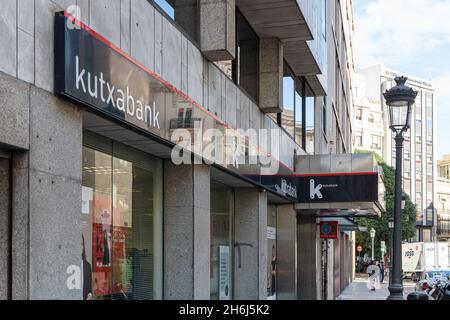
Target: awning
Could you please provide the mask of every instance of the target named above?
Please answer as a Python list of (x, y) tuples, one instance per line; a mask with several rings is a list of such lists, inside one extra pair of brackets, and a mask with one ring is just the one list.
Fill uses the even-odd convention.
[(298, 187), (299, 201), (295, 204), (295, 209), (308, 211), (304, 214), (312, 214), (325, 217), (373, 217), (380, 216), (385, 206), (384, 202), (385, 192), (382, 169), (378, 165), (373, 154), (331, 154), (327, 155), (315, 155), (297, 156), (296, 163), (296, 175), (298, 179)]

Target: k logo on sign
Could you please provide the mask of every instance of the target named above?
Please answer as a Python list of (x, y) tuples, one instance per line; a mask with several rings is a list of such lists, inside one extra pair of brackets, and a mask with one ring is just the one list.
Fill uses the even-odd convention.
[(323, 196), (320, 190), (323, 188), (322, 184), (317, 184), (319, 185), (315, 186), (315, 181), (316, 180), (312, 179), (310, 181), (310, 196), (311, 200), (314, 200), (316, 197), (316, 195), (318, 199), (322, 199), (323, 197)]

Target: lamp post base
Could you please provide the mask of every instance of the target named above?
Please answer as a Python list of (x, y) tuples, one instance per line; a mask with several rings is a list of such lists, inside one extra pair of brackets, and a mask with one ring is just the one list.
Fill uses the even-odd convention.
[(390, 293), (389, 298), (388, 296), (387, 300), (404, 300), (403, 293), (403, 286), (398, 284), (390, 284), (388, 288)]

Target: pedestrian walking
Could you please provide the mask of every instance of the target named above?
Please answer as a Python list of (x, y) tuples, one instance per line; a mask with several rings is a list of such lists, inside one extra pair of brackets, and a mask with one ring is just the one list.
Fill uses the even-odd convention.
[(383, 283), (384, 282), (385, 274), (385, 264), (383, 260), (384, 259), (380, 260), (379, 264), (380, 272), (380, 283)]
[(368, 267), (366, 271), (366, 272), (369, 276), (369, 287), (371, 291), (375, 291), (380, 275), (380, 268), (376, 265), (374, 261), (372, 261), (370, 265)]

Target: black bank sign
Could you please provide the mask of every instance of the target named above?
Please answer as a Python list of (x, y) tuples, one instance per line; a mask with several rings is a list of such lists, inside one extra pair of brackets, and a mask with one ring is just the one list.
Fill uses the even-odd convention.
[(248, 176), (253, 180), (264, 186), (293, 201), (299, 203), (317, 203), (340, 202), (369, 202), (378, 201), (378, 172), (369, 172), (367, 173), (356, 173), (352, 174), (342, 173), (318, 175), (285, 175), (263, 176)]
[(302, 176), (298, 177), (298, 183), (299, 195), (298, 199), (300, 203), (313, 203), (336, 202), (370, 202), (378, 200), (378, 173), (361, 173), (356, 174), (341, 174), (309, 176)]
[(155, 80), (141, 68), (125, 57), (115, 49), (105, 40), (95, 34), (87, 28), (81, 25), (76, 25), (63, 14), (57, 14), (55, 24), (55, 90), (57, 94), (63, 95), (94, 109), (146, 130), (160, 135), (162, 120), (153, 95), (155, 91), (150, 89), (155, 86)]

